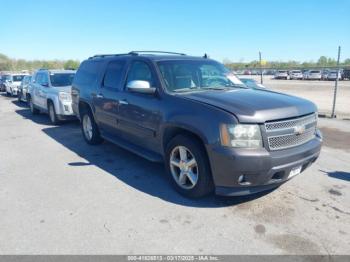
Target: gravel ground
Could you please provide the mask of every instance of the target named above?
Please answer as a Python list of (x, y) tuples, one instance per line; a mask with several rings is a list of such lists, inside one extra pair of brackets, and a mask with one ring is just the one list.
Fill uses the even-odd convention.
[(83, 140), (77, 122), (71, 122), (56, 126), (51, 125), (46, 115), (31, 116), (28, 108), (12, 99), (0, 95), (0, 185), (0, 254), (350, 254), (350, 161), (350, 121), (320, 119), (320, 125), (325, 134), (325, 145), (318, 161), (309, 169), (274, 191), (249, 197), (222, 198), (213, 196), (194, 201), (179, 196), (169, 185), (162, 165), (151, 163), (108, 142), (96, 147), (87, 145)]

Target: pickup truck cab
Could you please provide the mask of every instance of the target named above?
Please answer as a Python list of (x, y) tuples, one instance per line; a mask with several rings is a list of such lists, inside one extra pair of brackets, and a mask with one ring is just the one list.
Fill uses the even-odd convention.
[(214, 191), (221, 195), (247, 195), (277, 187), (302, 172), (318, 158), (322, 142), (321, 134), (317, 128), (317, 108), (313, 103), (307, 100), (263, 89), (251, 89), (232, 78), (231, 72), (221, 64), (206, 57), (194, 57), (181, 54), (133, 51), (127, 54), (105, 55), (94, 56), (81, 63), (72, 86), (73, 110), (81, 122), (82, 135), (87, 143), (92, 145), (99, 144), (105, 139), (152, 161), (164, 162), (169, 179), (177, 191), (188, 197), (201, 197)]
[(52, 124), (57, 124), (61, 121), (76, 118), (72, 110), (71, 85), (76, 72), (72, 70), (52, 70), (40, 69), (34, 73), (28, 88), (27, 100), (30, 106), (32, 114), (36, 114), (40, 112), (44, 112), (48, 113)]

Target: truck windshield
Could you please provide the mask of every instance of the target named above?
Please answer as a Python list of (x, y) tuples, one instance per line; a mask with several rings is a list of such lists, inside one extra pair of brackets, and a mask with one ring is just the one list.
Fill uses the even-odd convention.
[(214, 61), (192, 60), (172, 60), (170, 61), (161, 61), (157, 63), (168, 91), (173, 92), (202, 91), (210, 89), (211, 90), (222, 90), (236, 88), (247, 88), (238, 78), (222, 65)]
[(50, 81), (52, 86), (56, 87), (69, 86), (71, 85), (75, 75), (74, 73), (53, 73), (51, 74), (50, 75)]

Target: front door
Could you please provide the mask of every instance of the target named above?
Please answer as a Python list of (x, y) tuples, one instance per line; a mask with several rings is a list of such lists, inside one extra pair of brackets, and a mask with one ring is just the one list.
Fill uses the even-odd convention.
[(149, 64), (143, 61), (134, 61), (130, 66), (124, 88), (119, 101), (118, 128), (123, 132), (123, 136), (129, 140), (150, 150), (157, 152), (160, 148), (157, 138), (161, 117), (160, 106), (160, 98), (155, 94), (148, 94), (136, 93), (128, 91), (126, 87), (127, 83), (134, 80), (148, 81), (152, 87), (159, 87), (159, 80), (157, 79), (151, 64)]

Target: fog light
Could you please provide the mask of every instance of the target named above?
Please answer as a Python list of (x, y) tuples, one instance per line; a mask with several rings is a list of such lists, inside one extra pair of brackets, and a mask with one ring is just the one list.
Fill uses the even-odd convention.
[(241, 186), (242, 185), (246, 186), (252, 184), (246, 180), (246, 176), (245, 175), (241, 175), (240, 177), (239, 175), (238, 182)]

